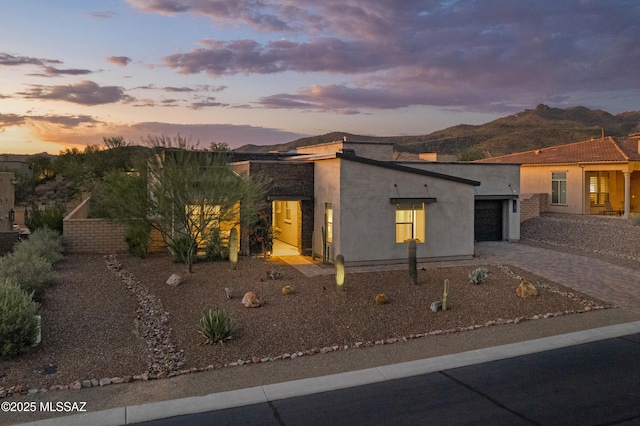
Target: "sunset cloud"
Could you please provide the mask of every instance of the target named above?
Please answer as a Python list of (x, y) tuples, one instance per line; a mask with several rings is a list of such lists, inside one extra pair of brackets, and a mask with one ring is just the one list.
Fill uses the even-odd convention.
[(105, 58), (107, 62), (109, 62), (122, 67), (126, 66), (131, 62), (131, 58), (130, 58), (126, 56), (109, 56)]
[(128, 102), (132, 101), (131, 97), (126, 95), (123, 88), (115, 86), (106, 86), (102, 87), (92, 81), (85, 80), (75, 84), (54, 86), (34, 85), (30, 87), (27, 91), (17, 93), (26, 99), (51, 100), (64, 101), (89, 106), (119, 102), (123, 101)]

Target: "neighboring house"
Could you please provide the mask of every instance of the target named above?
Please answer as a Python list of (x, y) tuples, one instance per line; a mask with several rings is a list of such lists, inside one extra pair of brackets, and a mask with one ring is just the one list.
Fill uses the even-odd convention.
[(493, 164), (502, 163), (521, 164), (520, 190), (523, 194), (530, 193), (548, 194), (549, 205), (545, 209), (550, 212), (581, 214), (618, 214), (628, 217), (630, 213), (640, 211), (640, 135), (635, 134), (625, 138), (606, 137), (480, 160), (475, 163)]
[(267, 197), (272, 207), (268, 213), (274, 226), (280, 229), (279, 239), (297, 247), (301, 254), (321, 257), (325, 248), (330, 260), (342, 253), (347, 264), (406, 262), (408, 240), (417, 240), (417, 256), (422, 260), (460, 259), (473, 257), (475, 240), (519, 240), (519, 165), (488, 165), (464, 163), (444, 163), (421, 161), (394, 161), (393, 144), (341, 141), (299, 148), (297, 154), (276, 159), (262, 160), (255, 156), (247, 161), (236, 161), (231, 165), (238, 174), (262, 173), (272, 178), (272, 186)]
[(15, 219), (15, 204), (14, 206), (15, 198), (15, 175), (11, 172), (0, 172), (0, 231), (13, 231), (13, 226)]

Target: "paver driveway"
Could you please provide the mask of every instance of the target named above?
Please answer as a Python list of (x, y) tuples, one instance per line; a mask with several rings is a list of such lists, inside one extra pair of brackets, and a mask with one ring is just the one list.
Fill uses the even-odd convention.
[(640, 270), (631, 269), (618, 266), (602, 260), (540, 248), (518, 243), (500, 242), (481, 242), (476, 244), (477, 253), (491, 263), (497, 263), (510, 264), (607, 302), (622, 308), (640, 312)]

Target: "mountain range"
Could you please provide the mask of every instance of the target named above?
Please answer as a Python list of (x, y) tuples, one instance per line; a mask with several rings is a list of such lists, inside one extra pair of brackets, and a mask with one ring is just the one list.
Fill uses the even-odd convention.
[(534, 109), (529, 109), (480, 125), (458, 125), (424, 135), (379, 137), (353, 134), (341, 132), (333, 132), (322, 135), (298, 139), (287, 143), (274, 145), (245, 145), (234, 150), (244, 152), (287, 151), (303, 146), (340, 140), (344, 137), (352, 141), (392, 142), (396, 151), (416, 153), (431, 152), (456, 155), (462, 160), (469, 160), (530, 150), (569, 143), (605, 136), (623, 136), (640, 131), (640, 111), (625, 112), (614, 115), (602, 110), (592, 110), (582, 106), (560, 109), (541, 104)]

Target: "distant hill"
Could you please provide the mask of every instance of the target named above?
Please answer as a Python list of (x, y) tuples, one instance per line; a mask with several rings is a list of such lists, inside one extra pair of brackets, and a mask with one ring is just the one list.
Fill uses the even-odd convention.
[(464, 159), (472, 159), (500, 155), (575, 142), (601, 136), (603, 128), (606, 136), (623, 136), (640, 131), (640, 111), (626, 112), (614, 115), (601, 110), (591, 110), (585, 107), (575, 107), (564, 109), (538, 105), (534, 110), (527, 110), (480, 125), (458, 125), (425, 135), (380, 137), (334, 132), (323, 135), (299, 139), (288, 143), (268, 146), (246, 145), (236, 149), (236, 151), (287, 151), (297, 147), (339, 140), (346, 136), (348, 140), (357, 141), (392, 142), (397, 151), (418, 153), (423, 152), (436, 152), (446, 154), (455, 154)]

